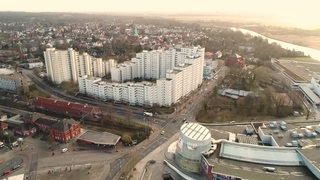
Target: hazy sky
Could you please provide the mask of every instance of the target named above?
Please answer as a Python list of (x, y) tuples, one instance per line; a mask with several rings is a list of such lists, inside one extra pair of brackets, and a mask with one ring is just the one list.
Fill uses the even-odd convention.
[(257, 14), (276, 21), (285, 21), (288, 23), (298, 24), (304, 26), (309, 26), (320, 27), (320, 0), (157, 0), (159, 1), (151, 0), (7, 0), (1, 3), (0, 11), (21, 11), (44, 12), (118, 12), (165, 13), (221, 13), (244, 14)]

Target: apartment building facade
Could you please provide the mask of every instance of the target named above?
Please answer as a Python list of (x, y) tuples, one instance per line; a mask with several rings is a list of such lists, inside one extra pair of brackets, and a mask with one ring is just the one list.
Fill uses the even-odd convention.
[(72, 81), (76, 83), (78, 82), (78, 76), (89, 75), (97, 77), (102, 77), (110, 73), (110, 69), (114, 66), (116, 66), (116, 62), (112, 59), (105, 61), (100, 58), (93, 57), (86, 53), (84, 53), (81, 55), (76, 51), (69, 47), (67, 50), (57, 50), (54, 48), (47, 48), (44, 53), (45, 61), (47, 72), (48, 79), (54, 83), (59, 84), (65, 81)]
[[(166, 51), (143, 51), (142, 53), (138, 53), (136, 57), (131, 59), (131, 61), (123, 63), (111, 69), (111, 78), (112, 82), (101, 81), (101, 78), (96, 78), (89, 76), (83, 76), (79, 77), (79, 85), (80, 93), (105, 101), (123, 102), (132, 105), (146, 105), (151, 106), (155, 104), (162, 106), (169, 106), (178, 102), (183, 97), (187, 95), (192, 91), (196, 89), (201, 85), (203, 77), (204, 55), (204, 49), (197, 47), (189, 49), (185, 48), (181, 49), (170, 49)], [(137, 83), (130, 82), (135, 78), (140, 78), (146, 80), (153, 79), (156, 83), (146, 82), (144, 81)]]

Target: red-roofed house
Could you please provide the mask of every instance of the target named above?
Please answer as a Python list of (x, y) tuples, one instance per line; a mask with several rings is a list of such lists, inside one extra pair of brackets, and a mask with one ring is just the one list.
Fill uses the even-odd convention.
[(57, 119), (38, 118), (33, 122), (38, 128), (40, 130), (47, 133), (52, 136), (54, 140), (65, 143), (76, 136), (80, 133), (80, 123), (72, 119), (61, 119), (57, 120)]
[(236, 67), (243, 68), (245, 65), (245, 61), (240, 55), (236, 54), (233, 55), (229, 57), (225, 60), (225, 65), (231, 67)]

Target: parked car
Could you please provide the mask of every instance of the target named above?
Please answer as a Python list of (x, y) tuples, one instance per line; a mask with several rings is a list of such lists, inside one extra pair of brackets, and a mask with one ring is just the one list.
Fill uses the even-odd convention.
[(63, 153), (68, 151), (68, 148), (63, 148), (62, 150), (62, 154)]
[(15, 170), (21, 167), (21, 165), (19, 164), (15, 164), (12, 168), (12, 170)]
[(0, 141), (0, 148), (4, 147), (4, 143)]
[(13, 171), (9, 170), (5, 170), (4, 172), (3, 170), (2, 176), (4, 176), (9, 174)]

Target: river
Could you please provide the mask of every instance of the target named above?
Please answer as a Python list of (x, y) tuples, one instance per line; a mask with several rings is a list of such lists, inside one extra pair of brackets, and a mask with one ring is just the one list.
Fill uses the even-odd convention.
[(262, 37), (263, 39), (267, 39), (270, 44), (272, 43), (276, 43), (280, 45), (281, 47), (286, 49), (299, 51), (304, 52), (305, 55), (309, 55), (310, 56), (314, 59), (320, 61), (320, 50), (318, 50), (311, 48), (306, 47), (285, 42), (278, 40), (273, 39), (260, 34), (250, 30), (239, 28), (233, 28), (235, 27), (231, 28), (234, 31), (239, 31), (243, 33), (244, 34), (249, 34), (252, 36)]

